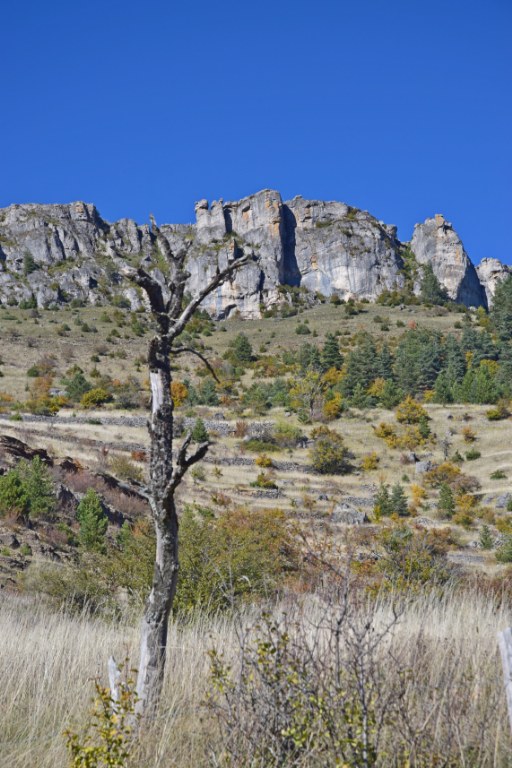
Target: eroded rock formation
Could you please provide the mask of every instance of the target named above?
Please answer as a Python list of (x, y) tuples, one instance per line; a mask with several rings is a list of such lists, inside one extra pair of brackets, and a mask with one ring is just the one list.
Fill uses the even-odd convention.
[[(262, 309), (268, 309), (286, 299), (287, 287), (298, 287), (327, 296), (336, 293), (342, 298), (376, 299), (382, 291), (403, 288), (403, 244), (397, 239), (396, 228), (376, 220), (368, 213), (338, 202), (310, 201), (298, 196), (284, 203), (277, 191), (265, 190), (236, 202), (197, 202), (195, 225), (161, 225), (161, 230), (173, 251), (187, 249), (191, 293), (196, 293), (211, 275), (239, 253), (251, 253), (255, 259), (209, 297), (205, 308), (216, 318), (226, 318), (236, 311), (244, 317), (259, 317)], [(35, 302), (39, 306), (51, 306), (69, 300), (92, 304), (108, 302), (115, 295), (122, 297), (133, 308), (138, 308), (143, 298), (121, 278), (122, 266), (142, 262), (157, 274), (165, 267), (151, 226), (124, 219), (111, 224), (103, 220), (94, 206), (79, 202), (66, 205), (15, 205), (0, 210), (0, 302), (5, 303)], [(437, 277), (453, 299), (469, 305), (488, 305), (497, 283), (510, 270), (494, 259), (486, 259), (476, 271), (452, 225), (439, 215), (416, 225), (410, 246), (420, 265), (430, 263)]]

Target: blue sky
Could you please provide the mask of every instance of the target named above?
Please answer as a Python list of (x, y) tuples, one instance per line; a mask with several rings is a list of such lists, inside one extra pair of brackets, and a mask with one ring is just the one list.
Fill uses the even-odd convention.
[(86, 3), (29, 1), (3, 4), (0, 206), (24, 202), (93, 201), (108, 221), (127, 216), (143, 223), (152, 211), (160, 223), (192, 221), (195, 199), (236, 199), (266, 187), (278, 189), (285, 200), (299, 193), (308, 198), (344, 200), (398, 226), (401, 239), (409, 239), (415, 223), (440, 211), (453, 222), (474, 262), (488, 255), (512, 263), (509, 226), (512, 199), (512, 3), (508, 0), (354, 0), (205, 2), (90, 0)]

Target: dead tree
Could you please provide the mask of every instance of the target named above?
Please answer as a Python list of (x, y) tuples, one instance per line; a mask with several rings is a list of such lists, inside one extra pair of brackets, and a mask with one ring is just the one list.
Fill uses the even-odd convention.
[(250, 256), (235, 257), (202, 288), (196, 298), (186, 301), (185, 295), (189, 274), (186, 269), (187, 250), (173, 254), (168, 243), (153, 222), (153, 229), (158, 246), (169, 264), (169, 275), (164, 286), (143, 268), (127, 268), (124, 274), (145, 290), (157, 331), (149, 346), (148, 361), (151, 392), (151, 411), (148, 425), (150, 440), (149, 484), (147, 494), (156, 533), (156, 548), (153, 578), (142, 621), (137, 683), (137, 712), (142, 715), (152, 714), (160, 698), (163, 683), (169, 618), (176, 590), (178, 574), (178, 515), (175, 494), (188, 469), (206, 455), (210, 443), (204, 442), (191, 449), (191, 435), (189, 431), (179, 448), (174, 445), (173, 401), (171, 395), (172, 370), (171, 358), (185, 352), (196, 354), (205, 362), (204, 358), (194, 350), (179, 344), (178, 339), (203, 300), (250, 260)]

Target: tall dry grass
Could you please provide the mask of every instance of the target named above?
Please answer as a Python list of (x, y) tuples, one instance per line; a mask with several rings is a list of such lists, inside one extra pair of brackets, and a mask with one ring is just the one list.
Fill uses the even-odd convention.
[[(105, 680), (106, 662), (112, 652), (119, 661), (127, 657), (134, 664), (137, 648), (137, 628), (132, 625), (110, 625), (98, 618), (52, 613), (44, 604), (5, 596), (0, 603), (0, 768), (63, 768), (69, 764), (62, 732), (69, 726), (79, 727), (85, 721), (93, 692), (93, 680), (97, 675)], [(416, 663), (426, 685), (438, 691), (449, 685), (446, 695), (456, 697), (458, 689), (475, 704), (468, 706), (459, 737), (462, 746), (469, 737), (473, 716), (482, 720), (482, 711), (487, 705), (485, 743), (481, 765), (501, 767), (512, 765), (512, 743), (508, 729), (500, 663), (495, 633), (512, 623), (511, 607), (476, 594), (448, 595), (443, 599), (425, 596), (407, 604), (394, 631), (392, 642), (394, 655), (409, 663)], [(138, 768), (190, 768), (211, 765), (207, 747), (222, 743), (209, 714), (202, 706), (209, 684), (208, 648), (217, 647), (236, 663), (240, 622), (231, 618), (200, 618), (172, 627), (169, 640), (169, 661), (161, 713), (154, 727), (144, 732), (137, 762)], [(385, 623), (391, 617), (391, 604), (385, 599), (378, 604), (374, 618), (377, 625)], [(310, 612), (302, 610), (306, 619), (319, 609), (313, 600)], [(469, 765), (461, 755), (460, 765)], [(241, 623), (251, 621), (247, 614)]]

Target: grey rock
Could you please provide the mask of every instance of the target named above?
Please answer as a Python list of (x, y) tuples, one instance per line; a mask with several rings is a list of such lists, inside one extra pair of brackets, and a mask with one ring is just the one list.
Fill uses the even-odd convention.
[[(339, 202), (310, 201), (298, 196), (284, 203), (277, 191), (267, 189), (238, 201), (230, 202), (200, 200), (196, 205), (196, 223), (188, 225), (161, 224), (160, 231), (174, 253), (186, 249), (190, 291), (194, 296), (217, 271), (242, 254), (250, 256), (252, 260), (206, 299), (204, 307), (216, 319), (225, 319), (237, 313), (244, 318), (260, 317), (262, 312), (290, 301), (293, 287), (305, 288), (304, 301), (312, 303), (315, 293), (374, 301), (382, 291), (404, 286), (402, 251), (394, 226), (387, 225), (367, 213)], [(121, 276), (126, 265), (142, 263), (162, 283), (165, 268), (152, 224), (139, 225), (127, 218), (110, 224), (102, 219), (94, 205), (77, 202), (65, 205), (15, 205), (0, 210), (0, 303), (17, 303), (35, 298), (38, 306), (51, 307), (72, 299), (88, 304), (108, 303), (115, 294), (126, 299), (134, 311), (145, 306), (145, 298)], [(440, 215), (416, 227), (411, 244), (420, 264), (429, 263), (452, 297), (469, 305), (484, 305), (504, 271), (495, 260), (485, 260), (480, 267), (485, 290), (455, 231)]]
[(441, 214), (437, 214), (432, 218), (426, 219), (424, 224), (416, 224), (410, 246), (419, 264), (430, 264), (441, 285), (445, 287), (451, 299), (469, 306), (487, 306), (487, 300), (485, 291), (481, 284), (476, 271), (464, 248), (463, 243), (451, 224)]
[(506, 508), (508, 504), (512, 499), (512, 494), (510, 493), (506, 493), (501, 495), (496, 499), (496, 508), (501, 509), (502, 509)]
[(416, 461), (414, 468), (416, 474), (424, 474), (432, 469), (432, 462), (428, 460), (422, 461)]
[(12, 549), (16, 549), (20, 547), (20, 542), (14, 534), (10, 532), (0, 533), (0, 546), (8, 547)]
[(349, 525), (362, 525), (369, 522), (369, 520), (365, 512), (360, 511), (346, 502), (341, 502), (334, 507), (331, 518), (333, 522)]
[(508, 277), (512, 273), (512, 269), (495, 258), (484, 258), (476, 268), (479, 279), (485, 291), (488, 306), (492, 306), (494, 295), (498, 284)]

